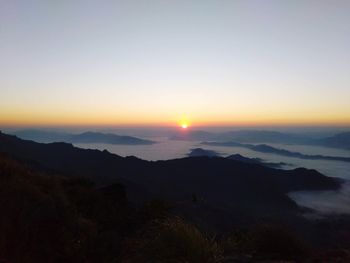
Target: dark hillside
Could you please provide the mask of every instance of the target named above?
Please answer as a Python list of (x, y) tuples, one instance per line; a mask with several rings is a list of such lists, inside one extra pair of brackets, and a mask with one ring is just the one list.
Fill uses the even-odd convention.
[(145, 161), (134, 157), (124, 158), (106, 151), (88, 150), (77, 148), (65, 143), (58, 143), (42, 144), (19, 139), (2, 133), (0, 137), (0, 151), (22, 159), (29, 160), (68, 176), (75, 176), (88, 178), (100, 186), (118, 183), (123, 183), (126, 187), (131, 200), (145, 201), (156, 197), (180, 204), (191, 202), (194, 195), (200, 201), (198, 205), (207, 212), (213, 208), (218, 209), (224, 214), (228, 214), (239, 211), (249, 217), (284, 216), (289, 213), (295, 213), (301, 209), (286, 195), (289, 191), (302, 190), (336, 189), (341, 185), (338, 180), (324, 176), (316, 171), (302, 168), (288, 171), (269, 168), (258, 164), (253, 164), (222, 158), (196, 157), (154, 162)]

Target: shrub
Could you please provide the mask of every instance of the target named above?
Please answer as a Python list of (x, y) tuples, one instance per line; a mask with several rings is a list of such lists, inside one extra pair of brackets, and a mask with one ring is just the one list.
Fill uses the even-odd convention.
[(257, 258), (267, 259), (286, 260), (296, 260), (305, 259), (307, 256), (309, 251), (307, 245), (293, 233), (285, 227), (273, 225), (260, 225), (251, 231), (250, 234), (248, 247), (252, 250)]
[(137, 236), (126, 241), (122, 262), (134, 263), (139, 262), (170, 262), (168, 263), (185, 262), (197, 263), (221, 262), (223, 258), (222, 256), (222, 252), (216, 241), (207, 237), (194, 226), (185, 222), (181, 219), (177, 217), (173, 217), (160, 222), (153, 222), (151, 226), (147, 227)]

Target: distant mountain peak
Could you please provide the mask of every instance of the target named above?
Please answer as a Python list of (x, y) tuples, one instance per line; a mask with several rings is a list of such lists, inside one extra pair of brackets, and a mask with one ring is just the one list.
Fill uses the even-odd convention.
[(149, 140), (139, 138), (130, 136), (119, 135), (111, 133), (104, 133), (93, 131), (88, 131), (78, 134), (67, 133), (61, 132), (42, 130), (21, 130), (13, 133), (14, 134), (23, 139), (27, 139), (32, 140), (38, 142), (43, 142), (47, 143), (56, 142), (79, 143), (98, 143), (128, 145), (148, 145), (156, 143), (156, 142)]

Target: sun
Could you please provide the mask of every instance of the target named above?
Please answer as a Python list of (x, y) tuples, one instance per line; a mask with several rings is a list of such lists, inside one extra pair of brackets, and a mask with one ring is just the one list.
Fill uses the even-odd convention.
[(182, 116), (177, 123), (181, 129), (185, 130), (189, 128), (192, 123), (186, 116)]
[(182, 129), (187, 129), (188, 128), (188, 124), (186, 123), (182, 123), (181, 126)]

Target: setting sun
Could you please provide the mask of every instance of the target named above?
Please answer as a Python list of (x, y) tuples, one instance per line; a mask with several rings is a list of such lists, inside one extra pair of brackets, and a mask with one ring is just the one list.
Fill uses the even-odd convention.
[(183, 129), (187, 129), (188, 128), (188, 124), (187, 123), (183, 123), (182, 125), (181, 123), (181, 128)]

